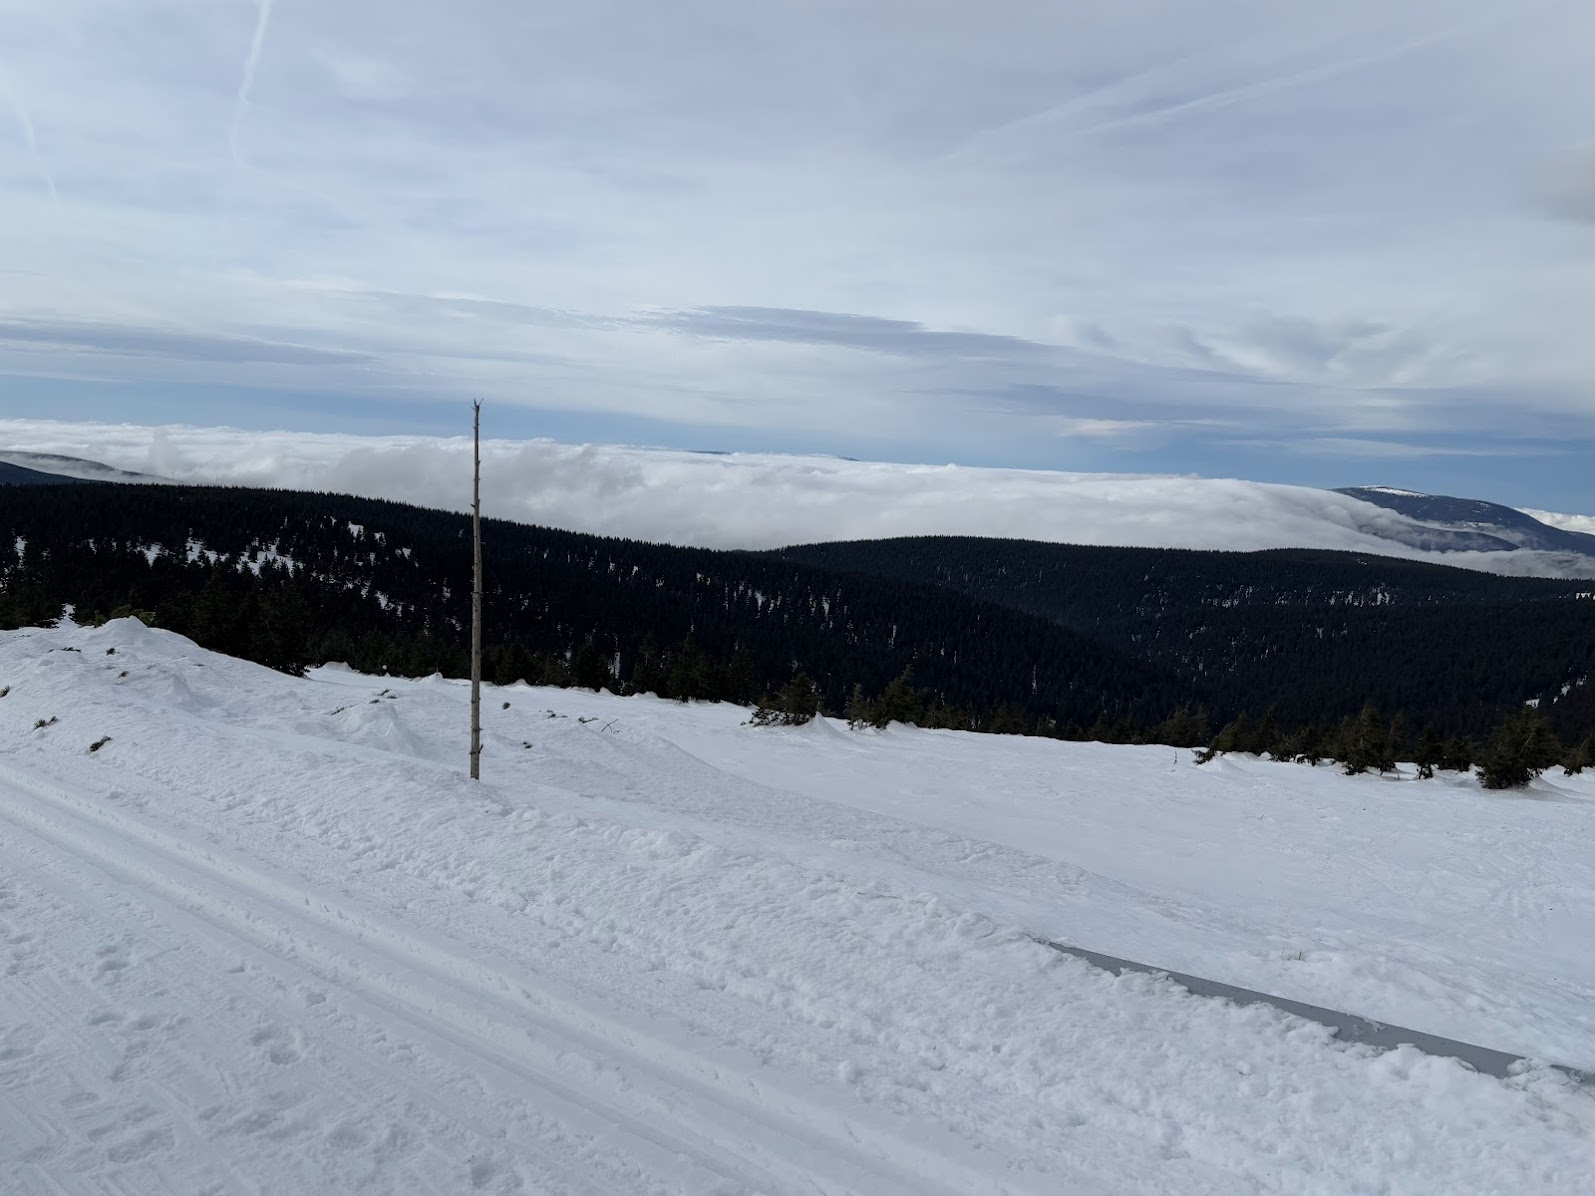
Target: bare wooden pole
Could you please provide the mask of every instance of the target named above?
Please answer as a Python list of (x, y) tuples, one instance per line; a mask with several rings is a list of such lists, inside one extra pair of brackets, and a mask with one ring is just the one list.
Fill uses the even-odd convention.
[(471, 723), (470, 776), (472, 780), (480, 780), (481, 730), (482, 613), (482, 554), (480, 504), (480, 400), (473, 403), (474, 413), (473, 440), (473, 551), (474, 562), (472, 608), (471, 653)]

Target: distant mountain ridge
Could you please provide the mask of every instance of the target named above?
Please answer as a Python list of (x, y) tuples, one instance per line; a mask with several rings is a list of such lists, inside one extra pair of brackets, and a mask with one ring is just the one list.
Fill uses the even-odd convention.
[(1418, 548), (1442, 551), (1521, 551), (1565, 552), (1595, 558), (1595, 535), (1556, 528), (1512, 507), (1486, 501), (1422, 493), (1384, 486), (1339, 488), (1335, 492), (1400, 514), (1424, 526), (1397, 534), (1387, 527), (1369, 528), (1375, 534)]
[(0, 459), (0, 485), (56, 485), (74, 483), (81, 480), (54, 473), (41, 471), (19, 465)]
[[(684, 461), (724, 461), (733, 481), (754, 466), (760, 483), (745, 490), (746, 502), (727, 509), (721, 479), (702, 492), (718, 496), (678, 535), (650, 533), (656, 510), (692, 508), (691, 483), (669, 473), (646, 473), (671, 457), (669, 450), (646, 450), (642, 471), (629, 468), (618, 491), (607, 486), (602, 457), (553, 462), (567, 483), (558, 502), (527, 504), (515, 516), (529, 522), (656, 542), (749, 548), (920, 535), (970, 535), (1108, 546), (1256, 551), (1284, 548), (1382, 553), (1508, 575), (1595, 578), (1595, 523), (1483, 501), (1378, 485), (1325, 490), (1221, 479), (1123, 478), (1024, 471), (939, 470), (859, 464), (862, 473), (840, 468), (845, 458), (750, 457), (746, 454), (676, 453)], [(60, 452), (0, 448), (0, 484), (43, 484), (75, 480), (150, 484), (168, 479)], [(843, 491), (872, 496), (866, 503), (813, 502), (811, 518), (790, 518), (796, 502), (773, 503), (773, 495), (801, 498), (816, 470), (831, 476)], [(1016, 487), (1034, 487), (1037, 500), (1018, 518), (1012, 499)], [(408, 488), (384, 497), (448, 507)], [(967, 491), (966, 501), (946, 506), (948, 478)], [(900, 487), (904, 501), (894, 501), (889, 482), (895, 470), (908, 480)], [(796, 461), (813, 465), (800, 479), (784, 478)], [(1156, 519), (1137, 523), (1135, 509), (1156, 512)], [(590, 502), (567, 501), (587, 491)]]
[[(62, 454), (17, 450), (0, 450), (0, 484), (6, 484), (10, 476), (10, 470), (21, 470), (25, 473), (38, 475), (36, 481), (48, 484), (58, 484), (64, 481), (104, 481), (150, 483), (163, 482), (168, 480), (155, 475), (117, 468), (98, 461)], [(31, 481), (18, 475), (16, 481), (27, 483)]]

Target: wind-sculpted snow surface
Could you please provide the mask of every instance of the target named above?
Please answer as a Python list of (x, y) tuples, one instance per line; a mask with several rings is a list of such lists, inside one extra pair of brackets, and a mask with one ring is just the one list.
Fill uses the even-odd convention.
[(1379, 1056), (1277, 1012), (1194, 998), (1153, 977), (1111, 977), (1034, 943), (1033, 932), (1577, 1065), (1595, 1062), (1590, 904), (1595, 885), (1594, 785), (1558, 781), (1511, 799), (1448, 783), (1341, 778), (1307, 768), (1230, 762), (1198, 771), (1172, 752), (915, 731), (854, 734), (829, 721), (783, 732), (742, 727), (745, 710), (519, 687), (489, 693), (483, 784), (462, 778), (463, 686), (323, 671), (299, 680), (201, 651), (182, 638), (125, 622), (0, 636), (0, 1066), (0, 1191), (30, 1192), (470, 1192), (787, 1194), (1585, 1192), (1595, 1167), (1595, 1099), (1549, 1069), (1531, 1066), (1503, 1083), (1406, 1050)]

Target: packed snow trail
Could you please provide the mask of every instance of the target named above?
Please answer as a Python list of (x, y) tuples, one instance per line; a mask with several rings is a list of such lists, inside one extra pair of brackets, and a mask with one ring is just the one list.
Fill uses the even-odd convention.
[[(899, 1187), (870, 1161), (849, 1165), (857, 1141), (871, 1132), (868, 1116), (841, 1119), (823, 1105), (804, 1106), (803, 1095), (770, 1090), (753, 1076), (736, 1074), (712, 1053), (693, 1057), (666, 1040), (650, 1040), (646, 1026), (610, 1020), (545, 980), (476, 951), (467, 959), (431, 935), (375, 917), (330, 890), (266, 872), (224, 848), (185, 842), (119, 813), (104, 818), (88, 804), (12, 776), (0, 781), (11, 800), (6, 818), (16, 826), (32, 824), (36, 856), (93, 862), (101, 873), (232, 952), (290, 954), (317, 976), (339, 984), (345, 995), (403, 1021), (412, 1033), (449, 1043), (538, 1091), (535, 1104), (602, 1127), (636, 1155), (699, 1160), (704, 1175), (734, 1178), (756, 1188), (764, 1182), (763, 1170), (785, 1168), (798, 1191), (812, 1184), (831, 1191), (964, 1191), (983, 1182), (978, 1172), (950, 1188), (942, 1180), (957, 1160), (937, 1159), (937, 1175), (916, 1175), (924, 1156), (885, 1134), (878, 1140), (895, 1167), (912, 1176), (912, 1187)], [(578, 1050), (584, 1085), (558, 1080), (561, 1056)], [(802, 1109), (784, 1159), (776, 1148), (788, 1107)], [(696, 1126), (698, 1135), (659, 1128), (646, 1118), (666, 1106), (676, 1127)], [(126, 962), (114, 948), (101, 948), (98, 971), (121, 971)], [(748, 1091), (759, 1095), (760, 1124), (748, 1128)], [(283, 1035), (270, 1029), (252, 1034), (250, 1042), (275, 1044)], [(278, 1044), (267, 1054), (275, 1063), (299, 1050)], [(628, 1106), (639, 1095), (641, 1116)]]
[[(70, 628), (0, 635), (0, 985), (0, 1189), (9, 1192), (201, 1192), (900, 1193), (1583, 1192), (1595, 1164), (1595, 1100), (1544, 1068), (1499, 1082), (1406, 1050), (1383, 1056), (1335, 1045), (1324, 1029), (1262, 1009), (1194, 999), (1150, 977), (1112, 978), (1030, 941), (1030, 916), (1070, 917), (1102, 894), (1147, 908), (1145, 926), (1199, 919), (1222, 902), (1187, 902), (937, 825), (955, 816), (929, 802), (916, 822), (867, 789), (912, 741), (939, 755), (1034, 750), (1022, 741), (907, 733), (849, 738), (827, 726), (776, 736), (736, 726), (736, 711), (520, 688), (492, 692), (483, 785), (460, 777), (461, 687), (366, 678), (331, 669), (299, 681), (203, 651), (125, 620), (93, 631)], [(965, 808), (1014, 800), (970, 788)], [(1044, 744), (1059, 769), (1080, 749)], [(1219, 932), (1242, 936), (1247, 918), (1230, 917)], [(803, 790), (829, 777), (832, 801)]]

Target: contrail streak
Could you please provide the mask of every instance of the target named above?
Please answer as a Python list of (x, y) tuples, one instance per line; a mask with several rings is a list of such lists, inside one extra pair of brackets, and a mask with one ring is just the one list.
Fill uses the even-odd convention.
[(1072, 97), (1060, 103), (977, 132), (969, 136), (938, 160), (955, 161), (1013, 133), (1059, 131), (1077, 139), (1126, 127), (1154, 124), (1189, 113), (1241, 104), (1279, 92), (1326, 81), (1371, 66), (1376, 66), (1452, 41), (1461, 40), (1521, 21), (1528, 14), (1566, 7), (1566, 0), (1526, 1), (1506, 16), (1494, 15), (1450, 26), (1378, 49), (1169, 103), (1153, 109), (1100, 120), (1089, 124), (1069, 124), (1070, 118), (1090, 112), (1096, 100), (1113, 100), (1122, 89), (1147, 81), (1157, 82), (1159, 71), (1140, 71)]
[(28, 109), (3, 75), (0, 75), (0, 92), (3, 92), (11, 108), (29, 155), (42, 181), (55, 201), (59, 202), (59, 195), (54, 177), (39, 148), (35, 128)]
[(274, 0), (257, 0), (257, 19), (248, 52), (244, 64), (241, 81), (237, 91), (237, 100), (229, 138), (231, 154), (235, 161), (242, 162), (239, 141), (241, 123), (250, 104), (250, 94), (253, 87), (274, 5)]

